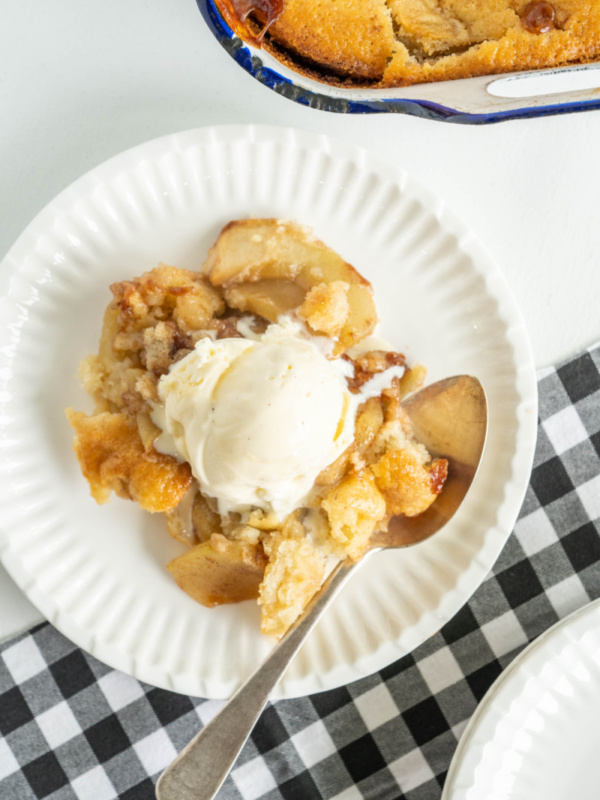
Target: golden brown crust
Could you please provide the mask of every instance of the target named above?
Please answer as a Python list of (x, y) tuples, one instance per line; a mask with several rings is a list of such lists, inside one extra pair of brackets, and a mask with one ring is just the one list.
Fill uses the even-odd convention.
[[(561, 0), (539, 3), (528, 0), (384, 0), (380, 3), (371, 0), (285, 0), (282, 14), (269, 30), (263, 46), (293, 69), (327, 83), (343, 85), (349, 81), (361, 85), (381, 88), (586, 62), (597, 60), (600, 55), (600, 4), (593, 0)], [(533, 6), (544, 8), (533, 19), (552, 20), (548, 25), (528, 25)]]
[(367, 549), (370, 537), (386, 517), (386, 503), (377, 486), (370, 470), (366, 469), (359, 472), (353, 471), (348, 473), (335, 488), (330, 491), (322, 502), (322, 507), (328, 517), (332, 538), (342, 552), (354, 561), (359, 560)]
[[(563, 28), (555, 28), (543, 34), (530, 33), (522, 27), (518, 14), (514, 23), (501, 38), (482, 41), (462, 53), (451, 53), (431, 62), (419, 63), (411, 59), (406, 49), (399, 44), (382, 80), (382, 86), (406, 85), (420, 82), (472, 77), (481, 75), (540, 68), (594, 60), (600, 55), (600, 6), (579, 0), (560, 0), (561, 17), (567, 17)], [(525, 7), (527, 3), (519, 3), (518, 8)]]
[(391, 449), (386, 452), (379, 461), (371, 467), (378, 489), (382, 492), (389, 513), (397, 515), (415, 516), (424, 512), (434, 501), (441, 490), (447, 473), (447, 462), (442, 458), (424, 466), (409, 450)]
[(305, 319), (310, 330), (315, 333), (320, 333), (333, 338), (338, 338), (346, 323), (350, 312), (350, 308), (347, 297), (349, 285), (343, 281), (332, 281), (330, 284), (323, 283), (313, 286), (307, 294), (302, 304), (298, 309), (298, 314)]
[(283, 47), (302, 58), (306, 58), (338, 73), (369, 80), (380, 80), (393, 50), (394, 39), (389, 10), (383, 0), (309, 0), (285, 0), (283, 13), (269, 29), (269, 38), (276, 41)]
[(136, 500), (143, 509), (152, 512), (165, 512), (175, 507), (181, 500), (191, 484), (192, 478), (189, 465), (155, 451), (146, 452), (135, 421), (126, 415), (106, 412), (91, 416), (68, 409), (67, 416), (77, 435), (74, 447), (84, 475), (89, 483), (92, 496), (100, 503), (107, 502), (111, 489), (120, 497)]

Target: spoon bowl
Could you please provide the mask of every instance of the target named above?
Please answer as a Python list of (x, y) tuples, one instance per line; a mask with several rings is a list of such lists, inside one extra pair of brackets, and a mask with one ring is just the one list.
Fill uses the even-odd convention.
[(374, 535), (371, 540), (371, 548), (410, 546), (428, 538), (442, 528), (459, 508), (473, 481), (483, 452), (487, 431), (487, 404), (483, 388), (477, 379), (464, 375), (441, 380), (406, 398), (402, 405), (409, 417), (417, 440), (423, 444), (432, 456), (445, 457), (448, 461), (448, 477), (438, 498), (424, 513), (414, 517), (399, 516), (391, 519), (387, 530)]
[(443, 528), (460, 507), (475, 477), (484, 448), (487, 432), (487, 404), (483, 388), (476, 378), (462, 375), (442, 380), (406, 398), (402, 404), (411, 421), (417, 440), (423, 443), (432, 456), (439, 456), (448, 459), (448, 478), (440, 495), (427, 511), (416, 517), (393, 517), (386, 530), (372, 537), (370, 548), (360, 562), (342, 561), (333, 571), (299, 618), (276, 645), (263, 662), (232, 697), (221, 711), (203, 728), (159, 778), (156, 789), (157, 800), (210, 800), (214, 798), (233, 765), (265, 705), (272, 690), (309, 633), (353, 571), (371, 554), (387, 548), (407, 547), (422, 542)]

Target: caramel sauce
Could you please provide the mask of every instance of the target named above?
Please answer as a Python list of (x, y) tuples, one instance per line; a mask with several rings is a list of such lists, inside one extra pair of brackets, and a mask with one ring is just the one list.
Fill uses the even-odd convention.
[[(283, 11), (284, 0), (219, 0), (218, 5), (219, 9), (234, 32), (245, 41), (260, 48), (261, 41), (269, 27), (280, 17)], [(257, 34), (254, 24), (249, 24), (250, 16), (256, 13), (262, 26)]]
[(441, 493), (442, 490), (448, 475), (448, 461), (445, 459), (438, 459), (433, 462), (430, 472), (431, 489), (433, 493), (437, 495)]
[(555, 9), (549, 2), (531, 2), (523, 11), (521, 17), (521, 23), (524, 28), (531, 33), (540, 34), (548, 32), (555, 27), (556, 19), (556, 14)]
[(178, 328), (176, 327), (173, 333), (173, 339), (171, 349), (171, 356), (174, 356), (177, 351), (183, 349), (191, 350), (193, 346), (189, 336), (188, 336)]
[(353, 359), (345, 353), (342, 358), (348, 361), (354, 365), (354, 376), (346, 379), (350, 392), (357, 393), (363, 385), (374, 377), (374, 375), (384, 371), (393, 366), (406, 366), (406, 361), (404, 355), (393, 351), (373, 350), (365, 353)]
[[(194, 292), (194, 287), (190, 285), (184, 286), (169, 286), (167, 289), (167, 293), (176, 296), (180, 296)], [(151, 284), (150, 280), (148, 283)]]

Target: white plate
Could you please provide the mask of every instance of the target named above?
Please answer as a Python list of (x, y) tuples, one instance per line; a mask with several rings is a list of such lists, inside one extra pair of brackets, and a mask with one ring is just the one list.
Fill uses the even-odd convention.
[(600, 760), (598, 756), (598, 713), (600, 706), (600, 601), (595, 601), (562, 620), (526, 648), (493, 684), (466, 728), (452, 762), (442, 800), (564, 800), (571, 797), (577, 800), (596, 800), (600, 795)]
[(285, 216), (313, 226), (318, 235), (373, 281), (384, 334), (400, 349), (428, 366), (431, 380), (458, 373), (472, 373), (484, 383), (490, 406), (490, 435), (481, 470), (463, 509), (441, 535), (417, 548), (368, 561), (300, 651), (280, 685), (276, 696), (296, 696), (331, 688), (362, 677), (404, 655), (437, 631), (467, 600), (493, 564), (516, 519), (528, 481), (536, 436), (536, 381), (527, 335), (519, 312), (502, 276), (470, 232), (443, 205), (401, 172), (348, 144), (293, 130), (243, 125), (192, 131), (161, 138), (121, 154), (84, 176), (58, 197), (32, 222), (1, 264), (0, 399), (0, 551), (3, 564), (30, 599), (60, 631), (100, 660), (150, 683), (189, 694), (215, 698), (227, 697), (267, 652), (271, 643), (258, 633), (258, 609), (252, 602), (206, 610), (180, 592), (163, 566), (183, 548), (165, 533), (163, 521), (118, 498), (102, 508), (94, 503), (71, 450), (72, 434), (63, 414), (66, 405), (90, 411), (92, 404), (79, 385), (75, 374), (79, 360), (96, 349), (110, 282), (141, 274), (161, 261), (186, 268), (199, 269), (211, 244), (226, 221), (247, 216)]

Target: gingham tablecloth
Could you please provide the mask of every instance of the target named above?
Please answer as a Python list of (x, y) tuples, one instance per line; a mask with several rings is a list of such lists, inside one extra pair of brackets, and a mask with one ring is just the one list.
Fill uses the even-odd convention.
[[(534, 469), (519, 520), (490, 576), (456, 617), (422, 647), (378, 673), (347, 686), (305, 698), (269, 704), (218, 797), (222, 800), (362, 800), (438, 800), (460, 734), (491, 683), (526, 645), (562, 617), (600, 595), (600, 345), (539, 376), (540, 422)], [(76, 648), (49, 624), (43, 624), (0, 646), (0, 800), (47, 798), (54, 800), (152, 800), (157, 776), (223, 703), (179, 695), (152, 687), (113, 670)]]

